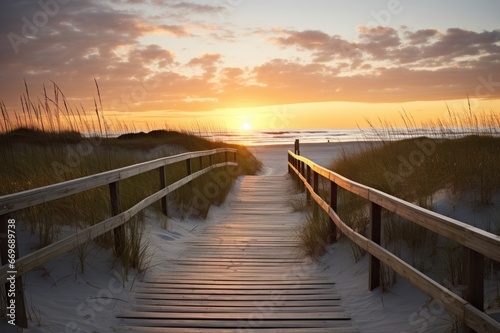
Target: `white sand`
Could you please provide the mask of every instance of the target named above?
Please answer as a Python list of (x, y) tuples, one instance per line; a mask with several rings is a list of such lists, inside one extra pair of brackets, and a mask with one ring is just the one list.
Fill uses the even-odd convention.
[[(403, 279), (398, 278), (396, 285), (388, 292), (382, 293), (379, 288), (372, 292), (368, 291), (368, 255), (356, 263), (348, 240), (344, 238), (330, 247), (328, 253), (321, 258), (318, 263), (319, 268), (329, 274), (333, 279), (342, 297), (344, 309), (352, 316), (354, 322), (361, 332), (375, 333), (380, 332), (409, 332), (445, 332), (451, 323), (450, 319), (442, 308), (430, 298)], [(356, 142), (348, 142), (344, 143), (301, 144), (300, 154), (322, 166), (328, 167), (344, 153), (350, 154), (358, 151), (370, 143)], [(250, 151), (265, 164), (262, 173), (279, 175), (287, 173), (287, 150), (293, 151), (293, 145), (287, 146), (272, 146), (250, 147)]]
[[(112, 257), (111, 251), (102, 249), (91, 243), (86, 250), (86, 269), (84, 275), (79, 271), (78, 256), (74, 252), (60, 257), (45, 265), (43, 269), (39, 269), (29, 273), (26, 278), (28, 304), (32, 313), (32, 321), (27, 332), (107, 332), (120, 321), (114, 317), (123, 309), (128, 309), (133, 302), (133, 285), (145, 276), (132, 273), (124, 285), (119, 284), (118, 274), (110, 273), (110, 267), (116, 270), (119, 266)], [(368, 291), (367, 256), (355, 264), (348, 240), (343, 239), (331, 247), (326, 255), (317, 262), (318, 269), (327, 272), (336, 283), (342, 297), (344, 309), (352, 315), (353, 321), (361, 332), (443, 332), (450, 326), (451, 322), (440, 305), (400, 278), (396, 284), (389, 292), (383, 293), (378, 289), (372, 292)], [(192, 237), (202, 235), (204, 227), (209, 223), (216, 223), (227, 210), (227, 203), (221, 206), (212, 208), (207, 221), (187, 220), (189, 221), (169, 220), (167, 230), (162, 229), (160, 215), (151, 211), (147, 212), (147, 232), (152, 258), (145, 277), (151, 279), (168, 269), (169, 260), (177, 258), (185, 247), (185, 241)], [(339, 158), (344, 151), (349, 153), (360, 149), (364, 144), (359, 142), (349, 143), (305, 144), (301, 145), (301, 154), (328, 168), (335, 158)], [(293, 145), (253, 147), (249, 148), (264, 164), (263, 174), (278, 175), (287, 173), (287, 149), (293, 149)], [(25, 247), (33, 243), (32, 237), (25, 231), (22, 236)], [(11, 328), (3, 322), (0, 326), (0, 332), (9, 332)], [(237, 180), (233, 193), (239, 188)]]

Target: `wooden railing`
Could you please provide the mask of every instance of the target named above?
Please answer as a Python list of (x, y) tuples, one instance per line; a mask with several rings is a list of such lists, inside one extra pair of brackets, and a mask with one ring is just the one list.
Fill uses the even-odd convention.
[[(236, 149), (223, 148), (213, 150), (187, 153), (158, 159), (85, 177), (0, 197), (0, 233), (2, 266), (0, 268), (0, 281), (5, 284), (6, 298), (7, 305), (15, 303), (16, 324), (22, 327), (27, 327), (27, 319), (25, 310), (22, 283), (22, 275), (42, 265), (50, 260), (75, 248), (105, 233), (113, 231), (116, 251), (119, 256), (124, 249), (125, 233), (124, 224), (141, 211), (155, 202), (160, 201), (163, 213), (167, 214), (167, 195), (184, 185), (216, 168), (227, 166), (237, 166), (236, 159)], [(9, 250), (9, 245), (16, 243), (15, 234), (11, 229), (10, 213), (33, 206), (69, 196), (102, 186), (109, 186), (111, 206), (110, 210), (112, 217), (22, 257), (18, 257), (17, 246), (12, 246)], [(159, 191), (145, 198), (126, 211), (121, 211), (119, 195), (119, 181), (156, 169), (159, 173)], [(187, 176), (167, 186), (166, 178), (167, 166), (181, 161), (186, 161)], [(200, 170), (192, 173), (191, 162), (195, 158), (199, 159)], [(216, 155), (224, 155), (224, 162), (212, 163)], [(203, 157), (209, 157), (209, 166), (203, 168)], [(9, 260), (13, 257), (15, 251), (15, 266), (10, 266)], [(11, 281), (16, 292), (11, 294), (7, 292), (11, 287)], [(231, 162), (229, 154), (235, 154)]]
[[(369, 253), (369, 290), (380, 287), (380, 263), (383, 263), (421, 290), (433, 298), (441, 302), (444, 308), (461, 320), (469, 332), (500, 332), (500, 323), (496, 321), (483, 312), (484, 284), (484, 256), (500, 263), (500, 237), (480, 229), (422, 208), (372, 188), (359, 184), (320, 166), (305, 158), (288, 151), (288, 170), (307, 191), (308, 197), (317, 203), (316, 210), (319, 207), (325, 211), (334, 225), (335, 235), (338, 229), (353, 242)], [(466, 291), (465, 300), (450, 290), (433, 280), (380, 245), (381, 236), (382, 208), (462, 245), (464, 252), (464, 272)], [(371, 206), (370, 238), (365, 237), (355, 231), (342, 221), (337, 212), (337, 194), (338, 186), (369, 201)], [(330, 200), (328, 204), (319, 194), (319, 176), (329, 182), (330, 192)]]

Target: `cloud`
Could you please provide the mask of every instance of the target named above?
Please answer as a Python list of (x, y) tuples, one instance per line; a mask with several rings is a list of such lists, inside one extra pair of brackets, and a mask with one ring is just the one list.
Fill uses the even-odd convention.
[[(37, 0), (0, 3), (0, 37), (0, 98), (9, 106), (19, 105), (18, 96), (23, 90), (23, 78), (39, 92), (44, 82), (56, 81), (67, 95), (84, 103), (94, 95), (93, 78), (97, 78), (103, 94), (104, 104), (113, 111), (136, 111), (159, 110), (198, 111), (243, 106), (331, 101), (396, 102), (465, 98), (467, 94), (473, 96), (478, 85), (490, 81), (494, 82), (483, 89), (488, 98), (500, 98), (499, 78), (495, 76), (500, 70), (500, 30), (478, 32), (455, 28), (442, 31), (435, 29), (411, 30), (405, 27), (359, 27), (357, 38), (351, 39), (317, 30), (297, 30), (289, 29), (255, 30), (268, 42), (262, 49), (272, 48), (276, 52), (259, 63), (250, 65), (231, 53), (231, 60), (224, 49), (234, 46), (227, 41), (247, 42), (239, 34), (231, 33), (232, 26), (220, 27), (216, 24), (196, 23), (189, 16), (185, 23), (165, 17), (159, 9), (154, 17), (140, 10), (143, 4), (155, 4), (154, 11), (164, 5), (176, 18), (189, 11), (209, 16), (223, 10), (217, 6), (177, 1), (112, 1), (81, 0), (60, 4), (56, 14), (48, 15), (45, 24), (34, 25), (33, 18), (41, 9)], [(181, 44), (178, 48), (169, 49), (164, 39)], [(16, 53), (9, 36), (18, 35)], [(204, 44), (198, 48), (189, 49), (193, 40)], [(227, 43), (212, 45), (223, 40)]]
[(359, 26), (358, 31), (358, 41), (348, 41), (337, 35), (329, 35), (323, 32), (310, 30), (300, 31), (275, 29), (267, 32), (271, 36), (268, 40), (272, 43), (284, 47), (293, 47), (297, 49), (310, 51), (315, 62), (350, 61), (355, 69), (371, 61), (379, 61), (392, 64), (394, 66), (405, 64), (420, 67), (424, 65), (440, 68), (454, 65), (465, 57), (472, 57), (492, 55), (500, 53), (500, 30), (477, 32), (455, 28), (451, 28), (443, 32), (433, 29), (425, 29), (414, 31), (410, 31), (405, 28), (398, 29), (391, 27), (371, 27)]
[(177, 9), (181, 9), (191, 13), (205, 14), (209, 14), (218, 13), (225, 10), (225, 8), (221, 6), (208, 5), (204, 4), (200, 4), (189, 2), (183, 2), (185, 1), (180, 2), (162, 1), (154, 1), (157, 2), (162, 3), (172, 8)]
[(278, 37), (270, 37), (268, 40), (272, 43), (281, 46), (292, 47), (296, 47), (299, 49), (313, 51), (314, 62), (326, 62), (338, 59), (350, 58), (357, 59), (360, 55), (360, 54), (355, 43), (348, 41), (337, 35), (330, 36), (323, 32), (315, 30), (296, 31), (290, 30), (280, 30), (276, 29), (272, 31), (273, 34), (277, 32), (282, 36)]

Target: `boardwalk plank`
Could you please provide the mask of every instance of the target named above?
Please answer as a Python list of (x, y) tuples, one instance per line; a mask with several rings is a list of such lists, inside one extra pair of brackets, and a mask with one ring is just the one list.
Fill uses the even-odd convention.
[(300, 213), (293, 213), (286, 194), (291, 192), (291, 182), (284, 176), (247, 176), (240, 182), (238, 194), (228, 204), (228, 214), (220, 216), (219, 222), (207, 226), (195, 237), (185, 242), (186, 248), (179, 258), (164, 261), (169, 268), (168, 272), (156, 278), (144, 281), (137, 291), (135, 303), (130, 310), (117, 315), (122, 318), (123, 326), (117, 328), (117, 332), (142, 332), (211, 333), (245, 332), (266, 333), (274, 332), (293, 333), (303, 332), (320, 333), (353, 333), (358, 331), (352, 325), (350, 317), (341, 306), (341, 299), (335, 288), (335, 284), (330, 278), (315, 270), (315, 264), (305, 257), (298, 247), (296, 230), (300, 222)]

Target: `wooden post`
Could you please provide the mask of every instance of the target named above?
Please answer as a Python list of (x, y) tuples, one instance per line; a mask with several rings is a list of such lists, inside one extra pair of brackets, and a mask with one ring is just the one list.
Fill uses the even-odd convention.
[[(381, 208), (379, 205), (372, 202), (371, 207), (371, 215), (370, 232), (370, 236), (371, 240), (377, 244), (380, 244), (381, 238)], [(380, 260), (372, 255), (370, 253), (369, 258), (369, 290), (371, 291), (380, 286)]]
[(188, 176), (191, 175), (192, 171), (191, 173), (191, 159), (186, 159), (186, 163), (187, 173)]
[[(315, 193), (319, 195), (319, 176), (317, 172), (313, 171), (312, 170), (313, 176), (313, 189)], [(318, 220), (319, 218), (319, 204), (314, 201), (313, 204), (313, 218), (314, 220)]]
[[(305, 163), (302, 161), (298, 161), (298, 169), (302, 176), (305, 177), (306, 177)], [(304, 183), (301, 180), (300, 183), (300, 187), (302, 192), (306, 191), (306, 187)], [(300, 180), (300, 177), (299, 178)]]
[[(311, 184), (311, 167), (308, 165), (307, 165), (306, 180), (309, 185)], [(311, 196), (309, 192), (310, 191), (306, 191), (307, 201), (309, 203), (311, 203)]]
[(288, 165), (288, 174), (292, 175), (291, 174), (291, 169), (290, 164), (292, 163), (292, 159), (290, 154), (287, 154), (287, 159), (289, 164)]
[[(121, 213), (121, 207), (119, 191), (119, 182), (113, 182), (109, 184), (110, 195), (111, 201), (111, 207), (112, 217)], [(123, 255), (125, 246), (126, 239), (125, 234), (125, 230), (123, 224), (113, 230), (114, 235), (115, 249), (116, 255), (119, 256)]]
[[(159, 168), (160, 184), (160, 189), (164, 189), (167, 185), (166, 178), (166, 168), (167, 167), (163, 166)], [(160, 199), (162, 212), (165, 216), (168, 216), (168, 210), (167, 199), (167, 195), (166, 195)]]
[(203, 168), (203, 158), (201, 155), (199, 158), (199, 170), (202, 170)]
[(294, 145), (294, 152), (296, 155), (300, 155), (300, 144), (299, 139), (296, 139)]
[[(24, 328), (28, 328), (28, 323), (25, 304), (24, 290), (21, 276), (17, 276), (16, 266), (14, 262), (13, 266), (9, 266), (9, 275), (16, 276), (13, 283), (15, 287), (15, 292), (12, 293), (8, 292), (12, 289), (10, 279), (5, 284), (5, 298), (7, 306), (10, 304), (15, 304), (15, 322), (17, 326)], [(4, 265), (10, 264), (9, 261), (10, 255), (9, 257), (9, 230), (11, 230), (10, 234), (14, 236), (10, 238), (13, 239), (15, 244), (14, 251), (14, 258), (18, 260), (19, 254), (16, 233), (17, 231), (15, 222), (11, 223), (14, 227), (9, 227), (9, 222), (14, 220), (9, 220), (9, 215), (0, 215), (0, 250), (1, 264)], [(10, 320), (9, 315), (6, 320)]]
[[(484, 311), (484, 256), (481, 254), (464, 246), (463, 251), (464, 252), (463, 259), (463, 273), (465, 289), (465, 299), (472, 305), (481, 311)], [(475, 333), (475, 331), (465, 326), (463, 332), (468, 333)]]
[[(337, 205), (338, 199), (338, 186), (335, 182), (331, 181), (330, 182), (330, 206), (338, 215), (337, 209), (338, 203)], [(332, 226), (332, 242), (336, 242), (337, 238), (337, 229), (336, 225), (330, 217), (330, 222)]]

